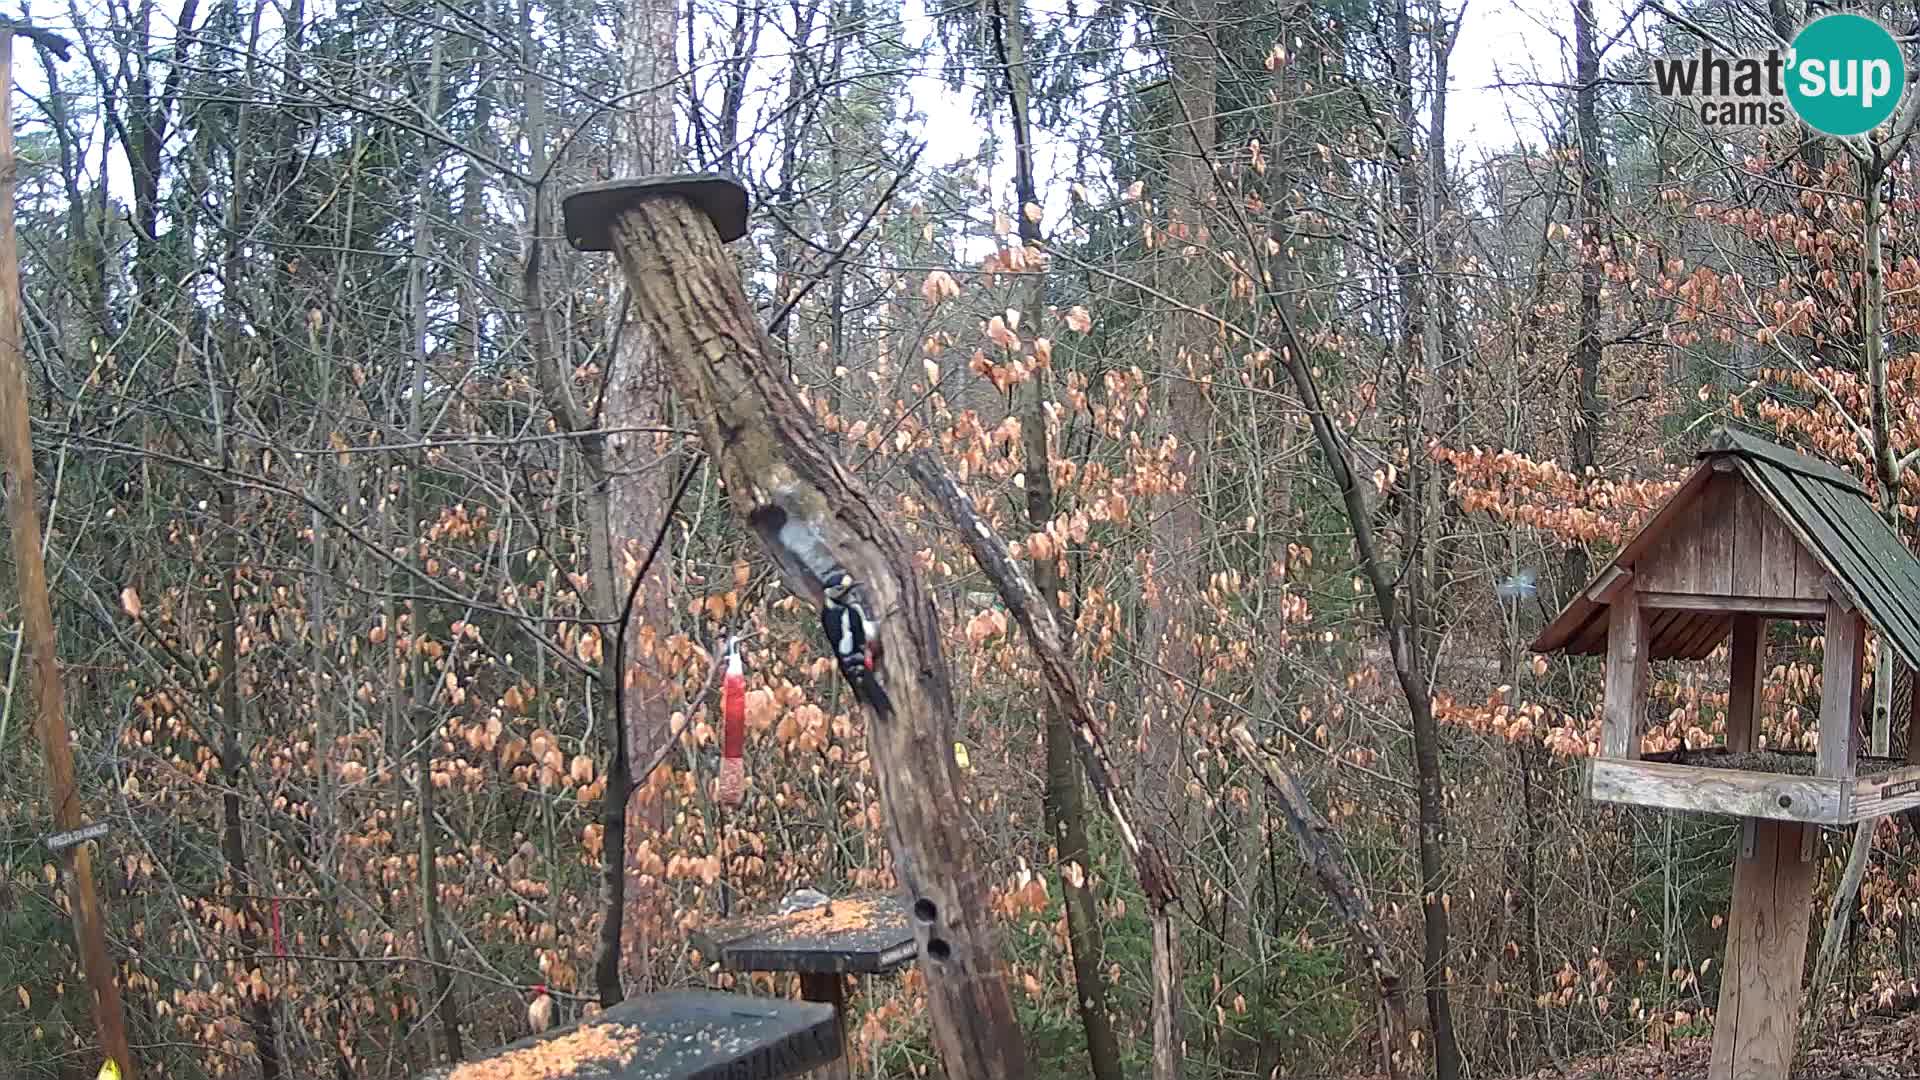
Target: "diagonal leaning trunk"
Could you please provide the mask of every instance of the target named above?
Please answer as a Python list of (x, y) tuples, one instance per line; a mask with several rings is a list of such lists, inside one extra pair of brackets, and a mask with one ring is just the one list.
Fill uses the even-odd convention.
[(567, 235), (577, 248), (615, 251), (634, 297), (634, 316), (653, 333), (680, 405), (696, 421), (735, 514), (753, 530), (794, 593), (823, 600), (823, 577), (842, 568), (861, 584), (886, 651), (877, 671), (887, 703), (873, 712), (868, 730), (897, 878), (907, 894), (927, 988), (934, 1036), (952, 1080), (1023, 1078), (1029, 1069), (1009, 998), (980, 868), (960, 805), (952, 754), (954, 707), (935, 609), (913, 563), (913, 549), (860, 481), (835, 458), (772, 353), (723, 244), (745, 233), (746, 194), (735, 182), (714, 177), (673, 177), (596, 186), (572, 194), (565, 203)]

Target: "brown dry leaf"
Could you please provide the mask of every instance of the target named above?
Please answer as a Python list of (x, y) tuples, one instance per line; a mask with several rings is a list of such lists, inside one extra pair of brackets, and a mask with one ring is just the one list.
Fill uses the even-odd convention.
[(997, 346), (1004, 349), (1010, 349), (1018, 345), (1018, 337), (1007, 325), (1003, 317), (996, 314), (989, 322), (986, 333), (990, 340)]
[(123, 609), (130, 618), (137, 620), (141, 618), (143, 607), (138, 592), (131, 586), (127, 586), (121, 591), (120, 598)]
[(960, 289), (958, 284), (949, 273), (943, 270), (934, 270), (927, 275), (922, 284), (921, 293), (924, 299), (931, 305), (937, 305), (960, 294)]
[(1092, 327), (1092, 319), (1086, 308), (1080, 305), (1075, 305), (1066, 313), (1065, 320), (1069, 328), (1080, 333), (1089, 333)]

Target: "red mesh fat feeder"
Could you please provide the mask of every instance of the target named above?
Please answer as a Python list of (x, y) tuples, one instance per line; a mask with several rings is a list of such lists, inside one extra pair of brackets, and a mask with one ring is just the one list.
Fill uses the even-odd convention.
[(718, 775), (717, 796), (723, 805), (738, 806), (744, 798), (745, 782), (744, 753), (745, 699), (743, 666), (737, 650), (730, 648), (727, 658), (727, 667), (722, 686), (722, 709), (724, 730), (721, 762)]

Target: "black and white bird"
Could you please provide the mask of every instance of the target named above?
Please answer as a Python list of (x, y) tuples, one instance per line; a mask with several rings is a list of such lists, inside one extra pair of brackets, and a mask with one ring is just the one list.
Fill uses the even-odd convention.
[(850, 574), (840, 571), (823, 588), (822, 626), (829, 648), (842, 675), (858, 699), (884, 714), (890, 711), (890, 704), (876, 677), (882, 657), (878, 625), (867, 609), (865, 600)]

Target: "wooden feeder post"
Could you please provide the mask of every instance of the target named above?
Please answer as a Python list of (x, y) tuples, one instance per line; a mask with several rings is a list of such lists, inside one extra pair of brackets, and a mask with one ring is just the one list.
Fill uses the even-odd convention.
[[(1623, 549), (1534, 641), (1535, 651), (1605, 656), (1605, 698), (1599, 752), (1587, 767), (1587, 794), (1596, 800), (1736, 817), (1742, 820), (1709, 1080), (1786, 1080), (1795, 1051), (1820, 827), (1846, 827), (1920, 805), (1920, 767), (1860, 757), (1864, 646), (1871, 625), (1909, 667), (1920, 667), (1920, 563), (1874, 510), (1862, 485), (1836, 468), (1768, 441), (1725, 429), (1714, 433), (1699, 465)], [(1759, 729), (1769, 619), (1820, 622), (1823, 633), (1822, 693), (1816, 748), (1812, 755), (1768, 748)], [(1690, 746), (1664, 732), (1648, 753), (1648, 665), (1653, 660), (1703, 659), (1729, 641), (1730, 685), (1723, 746)]]
[(879, 506), (860, 480), (838, 460), (759, 324), (725, 244), (746, 234), (747, 200), (744, 188), (725, 176), (693, 175), (603, 183), (574, 191), (562, 203), (568, 240), (579, 250), (615, 252), (632, 295), (639, 329), (653, 337), (679, 404), (700, 430), (736, 517), (757, 536), (790, 591), (820, 604), (828, 575), (849, 574), (863, 591), (886, 651), (876, 670), (886, 701), (868, 708), (867, 734), (897, 876), (907, 901), (926, 985), (934, 1040), (953, 1080), (1011, 1080), (1029, 1075), (1023, 1040), (1014, 1015), (975, 840), (969, 836), (952, 752), (955, 708), (935, 607), (891, 508)]

